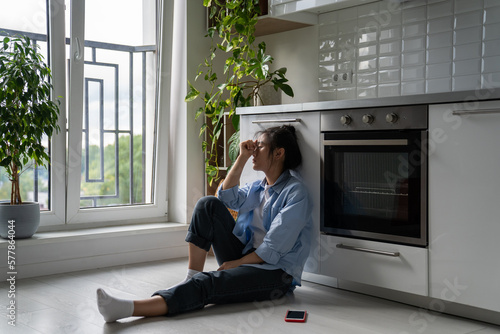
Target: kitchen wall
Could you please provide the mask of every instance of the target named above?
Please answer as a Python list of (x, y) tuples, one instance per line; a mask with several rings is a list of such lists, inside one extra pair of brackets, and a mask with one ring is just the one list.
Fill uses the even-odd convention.
[(319, 15), (319, 100), (355, 99), (472, 90), (483, 88), (500, 87), (500, 0), (415, 0), (403, 2), (392, 0), (386, 0), (378, 2), (344, 9)]
[(283, 67), (287, 68), (287, 78), (294, 91), (294, 98), (289, 97), (285, 94), (282, 94), (282, 104), (312, 102), (318, 101), (318, 26), (310, 26), (312, 27), (303, 28), (286, 32), (269, 35), (258, 38), (256, 42), (265, 41), (267, 51), (274, 59), (271, 69), (275, 70)]

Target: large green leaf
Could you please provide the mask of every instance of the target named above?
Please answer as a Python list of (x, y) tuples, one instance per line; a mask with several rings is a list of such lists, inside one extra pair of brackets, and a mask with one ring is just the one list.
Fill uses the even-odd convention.
[(185, 98), (185, 102), (189, 102), (192, 101), (198, 97), (200, 93), (188, 80), (189, 87), (190, 89), (188, 93)]

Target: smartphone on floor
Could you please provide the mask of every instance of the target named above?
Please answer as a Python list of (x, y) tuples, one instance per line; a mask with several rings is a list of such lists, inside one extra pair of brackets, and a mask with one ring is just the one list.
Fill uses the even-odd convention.
[(285, 317), (285, 321), (288, 322), (305, 322), (306, 320), (307, 312), (305, 311), (298, 311), (288, 310)]

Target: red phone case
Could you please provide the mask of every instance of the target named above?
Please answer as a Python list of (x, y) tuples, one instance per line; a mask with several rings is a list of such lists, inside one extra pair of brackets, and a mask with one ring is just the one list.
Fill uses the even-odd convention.
[(298, 322), (302, 323), (306, 321), (307, 313), (307, 311), (296, 311), (299, 312), (303, 312), (303, 318), (288, 318), (289, 312), (294, 312), (290, 310), (287, 310), (287, 312), (285, 316), (285, 321), (288, 322)]

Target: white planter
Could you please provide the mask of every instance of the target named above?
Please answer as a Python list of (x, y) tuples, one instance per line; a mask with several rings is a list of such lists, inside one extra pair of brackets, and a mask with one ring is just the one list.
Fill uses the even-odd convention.
[(254, 106), (271, 105), (277, 105), (281, 104), (281, 91), (277, 91), (275, 90), (273, 85), (265, 85), (260, 87), (258, 92), (259, 93), (254, 96)]

